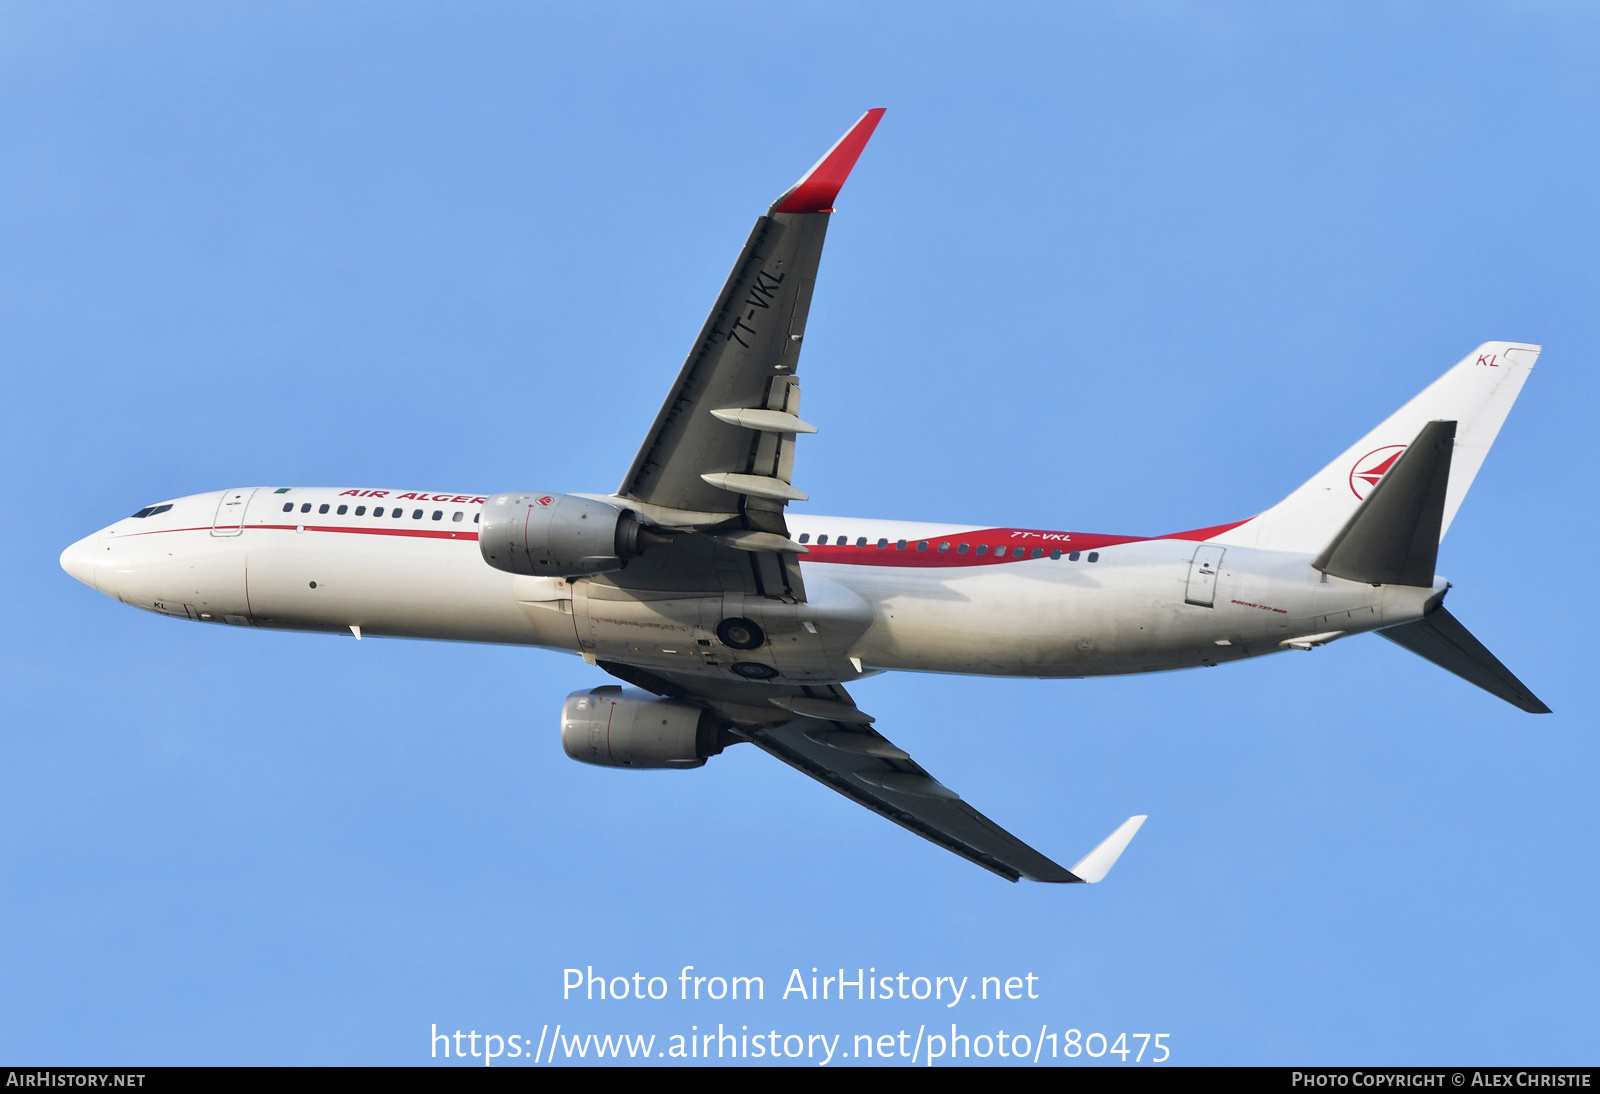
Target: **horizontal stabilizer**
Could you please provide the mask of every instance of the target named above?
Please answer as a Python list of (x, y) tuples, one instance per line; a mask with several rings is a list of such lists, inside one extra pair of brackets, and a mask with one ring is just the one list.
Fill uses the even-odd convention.
[(1316, 569), (1333, 576), (1375, 585), (1392, 584), (1429, 588), (1433, 585), (1456, 429), (1455, 421), (1430, 421), (1384, 475), (1313, 564)]
[(1146, 815), (1132, 816), (1080, 861), (1071, 868), (1071, 873), (1084, 882), (1096, 884), (1106, 876), (1146, 819)]
[(1379, 631), (1380, 635), (1519, 708), (1530, 713), (1551, 713), (1550, 709), (1541, 701), (1457, 620), (1442, 605), (1420, 620)]

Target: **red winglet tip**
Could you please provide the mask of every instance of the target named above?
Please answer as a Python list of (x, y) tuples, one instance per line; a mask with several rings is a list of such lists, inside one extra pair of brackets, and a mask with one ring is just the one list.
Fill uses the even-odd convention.
[(812, 213), (831, 212), (834, 201), (885, 111), (885, 108), (874, 108), (867, 111), (823, 156), (801, 179), (774, 203), (771, 213)]

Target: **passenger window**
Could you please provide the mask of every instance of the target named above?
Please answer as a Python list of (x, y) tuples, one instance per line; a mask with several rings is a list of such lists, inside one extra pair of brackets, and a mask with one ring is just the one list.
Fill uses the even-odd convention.
[(348, 505), (342, 504), (338, 506), (336, 511), (337, 515), (345, 515), (348, 511)]
[(896, 541), (896, 550), (905, 550), (907, 545), (907, 541), (903, 539)]
[(311, 503), (305, 503), (301, 506), (300, 511), (302, 513), (309, 513), (311, 510)]
[(443, 516), (443, 510), (435, 510), (432, 515), (431, 519), (434, 521), (440, 521)]
[(374, 508), (373, 513), (374, 517), (382, 517), (385, 512), (385, 508), (381, 506)]
[(364, 516), (366, 513), (366, 506), (357, 506), (355, 510), (355, 516)]
[(412, 515), (412, 519), (421, 520), (424, 514), (422, 509), (415, 509)]
[(937, 549), (939, 553), (947, 553), (950, 546), (948, 542), (941, 542)]
[(292, 502), (284, 504), (282, 511), (286, 513), (292, 512), (294, 507)]
[(392, 511), (392, 515), (393, 519), (402, 519), (404, 515), (404, 508), (396, 506)]
[(1080, 551), (1071, 551), (1068, 556), (1068, 560), (1076, 562), (1080, 559)]
[(1052, 560), (1060, 560), (1062, 554), (1061, 550), (1058, 548), (1052, 550), (1050, 556)]
[(918, 541), (916, 549), (920, 552), (925, 552), (929, 547), (928, 541)]
[(848, 545), (849, 537), (846, 535), (835, 536), (836, 545)]
[(461, 522), (464, 515), (463, 511), (455, 511), (452, 517), (452, 522)]
[(888, 545), (888, 540), (885, 538), (880, 538), (876, 545), (878, 549), (886, 549)]
[(968, 553), (969, 545), (965, 543), (958, 544), (957, 551), (958, 555), (964, 555)]
[(1097, 562), (1099, 558), (1099, 552), (1090, 552), (1088, 555), (1088, 560), (1091, 564)]
[(827, 534), (818, 535), (817, 542), (818, 545), (827, 545), (829, 538)]
[(798, 543), (807, 544), (810, 540), (810, 533), (802, 533), (799, 537)]
[(1041, 548), (1034, 548), (1032, 552), (1032, 558), (1037, 559), (1043, 557), (1045, 551)]
[(1007, 546), (999, 546), (994, 549), (994, 556), (998, 558), (1003, 558), (1007, 556), (1008, 550)]
[(481, 512), (474, 515), (473, 522), (476, 524), (480, 522)]
[(987, 554), (989, 549), (987, 545), (979, 544), (976, 549), (976, 553), (979, 557)]
[(863, 547), (867, 546), (867, 541), (866, 537), (858, 537), (855, 546), (859, 547)]
[(330, 509), (330, 505), (328, 503), (324, 503), (319, 506), (318, 513), (324, 515), (328, 513)]

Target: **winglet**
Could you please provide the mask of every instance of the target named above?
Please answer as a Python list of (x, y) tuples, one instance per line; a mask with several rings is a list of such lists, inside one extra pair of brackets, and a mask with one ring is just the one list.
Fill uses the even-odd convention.
[(1106, 876), (1146, 819), (1147, 815), (1135, 815), (1126, 821), (1087, 855), (1071, 868), (1071, 873), (1084, 882), (1096, 884)]
[(867, 111), (837, 143), (792, 187), (773, 204), (770, 213), (817, 213), (832, 212), (834, 201), (886, 109), (875, 108)]

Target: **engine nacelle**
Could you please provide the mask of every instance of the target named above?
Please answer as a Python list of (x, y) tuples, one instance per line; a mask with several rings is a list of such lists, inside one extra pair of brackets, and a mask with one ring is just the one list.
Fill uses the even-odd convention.
[(499, 570), (523, 575), (571, 577), (619, 569), (648, 547), (669, 543), (670, 539), (647, 530), (632, 514), (601, 501), (572, 495), (529, 493), (501, 493), (490, 497), (484, 507), (479, 534), (480, 551), (487, 564)]
[(620, 686), (608, 685), (570, 694), (564, 703), (561, 722), (562, 745), (569, 758), (600, 766), (636, 768), (695, 768), (703, 765), (707, 757), (721, 752), (717, 722), (709, 712), (692, 705), (635, 692), (626, 694)]

